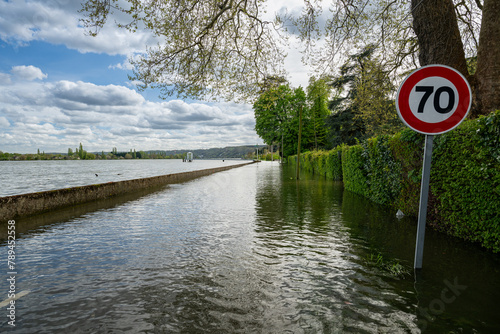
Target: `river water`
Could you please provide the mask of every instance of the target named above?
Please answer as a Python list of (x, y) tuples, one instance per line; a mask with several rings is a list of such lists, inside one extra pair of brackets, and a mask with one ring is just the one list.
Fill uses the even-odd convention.
[(247, 161), (237, 160), (195, 160), (183, 163), (181, 159), (135, 159), (133, 160), (70, 160), (28, 161), (0, 161), (0, 197), (42, 191), (94, 184), (142, 178), (211, 168), (242, 163)]
[[(305, 175), (297, 183), (293, 169), (268, 161), (222, 172), (166, 188), (131, 200), (117, 199), (106, 207), (83, 213), (69, 215), (54, 222), (22, 231), (22, 225), (30, 220), (18, 220), (15, 291), (25, 294), (15, 302), (16, 327), (9, 326), (6, 305), (0, 311), (1, 332), (28, 333), (418, 333), (498, 333), (500, 329), (500, 258), (479, 248), (428, 230), (426, 234), (423, 270), (417, 277), (412, 270), (416, 223), (414, 218), (395, 219), (395, 213), (344, 190), (341, 183)], [(6, 261), (1, 260), (0, 301), (6, 299), (8, 289)], [(0, 253), (7, 260), (7, 244), (0, 245)]]

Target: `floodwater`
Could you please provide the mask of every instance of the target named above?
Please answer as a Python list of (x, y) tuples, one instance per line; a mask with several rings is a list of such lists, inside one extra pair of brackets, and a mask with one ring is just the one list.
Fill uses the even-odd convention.
[(23, 161), (0, 161), (0, 197), (79, 186), (149, 177), (198, 170), (243, 163), (248, 161), (236, 160), (195, 160), (191, 162), (183, 162), (179, 159), (138, 159), (136, 160), (75, 160)]
[[(15, 289), (23, 294), (15, 303), (15, 328), (9, 325), (7, 305), (1, 308), (0, 328), (2, 332), (29, 333), (419, 333), (500, 333), (500, 258), (475, 246), (427, 230), (426, 234), (423, 269), (417, 277), (412, 270), (416, 221), (410, 218), (396, 219), (395, 213), (344, 190), (341, 183), (305, 175), (297, 183), (293, 168), (283, 167), (277, 163), (263, 162), (214, 174), (131, 199), (119, 199), (91, 212), (56, 215), (59, 221), (22, 231), (21, 225), (29, 224), (30, 220), (17, 220), (16, 266)], [(1, 261), (0, 300), (6, 299), (8, 289), (6, 261)], [(6, 260), (8, 248), (4, 241), (0, 250)]]

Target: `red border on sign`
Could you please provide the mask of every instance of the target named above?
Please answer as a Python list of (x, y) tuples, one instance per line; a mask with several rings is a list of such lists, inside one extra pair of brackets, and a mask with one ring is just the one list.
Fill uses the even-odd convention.
[[(442, 65), (430, 65), (421, 68), (409, 75), (402, 84), (398, 92), (397, 101), (397, 111), (404, 123), (412, 129), (420, 133), (433, 135), (443, 133), (451, 130), (460, 124), (466, 116), (470, 108), (471, 102), (471, 90), (469, 85), (465, 78), (458, 72), (450, 67)], [(458, 104), (456, 109), (452, 115), (444, 121), (436, 123), (430, 123), (424, 122), (417, 118), (411, 111), (409, 103), (409, 95), (416, 84), (425, 78), (434, 76), (437, 77), (442, 77), (448, 80), (454, 84), (458, 93)]]

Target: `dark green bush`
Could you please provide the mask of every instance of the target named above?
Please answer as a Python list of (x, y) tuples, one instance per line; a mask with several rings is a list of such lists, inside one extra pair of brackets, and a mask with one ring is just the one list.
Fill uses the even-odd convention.
[(271, 154), (270, 152), (261, 156), (261, 160), (268, 161), (279, 161), (280, 158), (278, 153), (275, 153)]
[(314, 167), (312, 163), (312, 152), (305, 152), (300, 155), (300, 168), (308, 172), (310, 172), (314, 174)]
[(433, 155), (433, 163), (431, 171), (431, 190), (436, 199), (435, 212), (437, 217), (430, 222), (434, 227), (447, 233), (468, 240), (480, 243), (484, 246), (496, 252), (500, 252), (500, 156), (498, 148), (500, 126), (500, 111), (489, 116), (465, 122), (456, 129), (448, 133), (436, 137)]
[(387, 205), (393, 205), (398, 199), (401, 189), (401, 163), (396, 160), (389, 144), (390, 140), (390, 136), (382, 136), (370, 139), (358, 145), (349, 147), (345, 146), (343, 149), (342, 159), (343, 175), (344, 184), (346, 189), (365, 196), (377, 203)]
[(391, 137), (388, 142), (391, 151), (395, 160), (399, 162), (399, 174), (400, 190), (397, 197), (392, 205), (394, 209), (401, 209), (406, 215), (417, 216), (419, 203), (421, 177), (422, 171), (422, 163), (424, 143), (425, 136), (409, 129), (405, 129)]
[(327, 152), (325, 159), (325, 170), (326, 168), (325, 174), (327, 178), (339, 181), (343, 179), (342, 170), (342, 162), (341, 158), (342, 152), (342, 146), (337, 146), (337, 147)]
[[(301, 153), (300, 160), (300, 167), (301, 169), (314, 174), (321, 175), (334, 180), (342, 180), (341, 152), (342, 148), (340, 146), (330, 151), (310, 151)], [(296, 164), (297, 156), (289, 157), (289, 162)]]
[(500, 110), (497, 110), (489, 115), (481, 117), (477, 120), (478, 124), (478, 128), (477, 133), (479, 136), (479, 141), (482, 147), (489, 151), (494, 159), (498, 162), (500, 162)]
[(345, 189), (369, 198), (369, 189), (368, 180), (365, 169), (365, 163), (364, 150), (361, 145), (357, 145), (353, 146), (342, 146), (342, 164), (343, 180)]
[[(432, 161), (428, 213), (428, 223), (434, 228), (469, 241), (477, 242), (495, 252), (500, 252), (500, 110), (489, 115), (464, 122), (457, 129), (435, 137)], [(364, 196), (378, 203), (402, 210), (407, 215), (417, 216), (418, 212), (424, 140), (425, 136), (406, 128), (393, 136), (381, 136), (370, 139), (358, 145), (338, 147), (328, 152), (315, 151), (305, 153), (301, 158), (301, 168), (337, 180), (343, 180), (345, 189)]]
[(368, 140), (362, 144), (363, 148), (364, 167), (367, 179), (369, 190), (369, 198), (377, 203), (385, 205), (393, 205), (400, 193), (401, 183), (401, 164), (395, 160), (394, 156), (389, 147), (389, 136), (380, 136)]

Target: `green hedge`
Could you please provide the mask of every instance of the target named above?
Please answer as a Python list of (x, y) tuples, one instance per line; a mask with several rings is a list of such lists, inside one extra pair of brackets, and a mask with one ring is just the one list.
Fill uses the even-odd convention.
[(480, 243), (496, 252), (500, 252), (500, 149), (499, 145), (500, 131), (500, 111), (491, 115), (467, 122), (451, 132), (436, 137), (433, 153), (433, 164), (431, 168), (431, 192), (437, 199), (434, 208), (437, 217), (431, 222), (435, 228), (464, 239)]
[[(431, 226), (448, 234), (479, 243), (495, 252), (500, 252), (500, 110), (489, 115), (463, 122), (456, 130), (435, 137), (431, 171), (428, 217), (428, 221)], [(378, 203), (402, 210), (407, 215), (418, 215), (424, 136), (408, 129), (393, 136), (379, 136), (353, 146), (340, 146), (329, 152), (314, 151), (301, 154), (301, 168), (337, 180), (343, 180), (345, 189), (362, 195)]]
[(342, 159), (343, 180), (345, 189), (360, 194), (369, 198), (369, 186), (368, 179), (365, 167), (365, 159), (364, 148), (360, 145), (356, 145), (354, 146), (343, 146), (341, 159)]
[(331, 179), (336, 180), (343, 180), (342, 165), (341, 155), (343, 146), (337, 146), (336, 148), (331, 150), (326, 153), (328, 153), (326, 158), (325, 167), (326, 169), (325, 176)]
[(400, 193), (401, 183), (401, 166), (400, 162), (396, 160), (393, 153), (390, 148), (389, 143), (390, 136), (381, 136), (367, 140), (363, 145), (363, 152), (365, 163), (364, 167), (366, 172), (369, 190), (368, 197), (375, 202), (380, 204), (387, 205), (395, 202)]
[(399, 193), (392, 204), (394, 208), (399, 209), (409, 216), (417, 216), (418, 212), (423, 158), (423, 153), (425, 136), (409, 129), (406, 129), (401, 132), (391, 137), (388, 142), (394, 158), (399, 164)]
[[(324, 176), (330, 179), (337, 180), (342, 180), (342, 169), (341, 158), (342, 146), (339, 146), (329, 151), (311, 151), (305, 152), (300, 155), (300, 168), (305, 171)], [(295, 166), (297, 162), (297, 156), (288, 156), (288, 163), (292, 164)]]
[(259, 158), (264, 161), (279, 161), (280, 159), (280, 157), (278, 153), (272, 153), (274, 154), (268, 153), (263, 155)]

